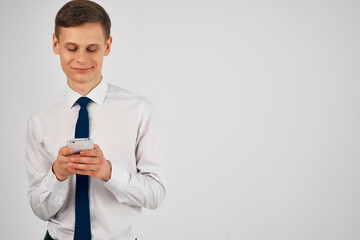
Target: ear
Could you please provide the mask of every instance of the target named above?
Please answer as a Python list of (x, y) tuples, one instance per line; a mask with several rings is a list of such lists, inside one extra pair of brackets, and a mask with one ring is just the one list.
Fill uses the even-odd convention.
[(105, 45), (105, 49), (104, 56), (108, 56), (110, 52), (111, 48), (112, 41), (112, 37), (110, 36), (108, 40), (106, 41)]
[(53, 37), (53, 50), (55, 54), (59, 54), (59, 42), (54, 32)]

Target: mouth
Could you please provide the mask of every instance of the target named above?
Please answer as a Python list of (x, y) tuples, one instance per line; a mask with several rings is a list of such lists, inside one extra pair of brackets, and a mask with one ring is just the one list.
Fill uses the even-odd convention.
[(81, 73), (85, 73), (92, 69), (94, 67), (83, 67), (79, 68), (77, 67), (73, 67), (71, 68), (77, 72)]

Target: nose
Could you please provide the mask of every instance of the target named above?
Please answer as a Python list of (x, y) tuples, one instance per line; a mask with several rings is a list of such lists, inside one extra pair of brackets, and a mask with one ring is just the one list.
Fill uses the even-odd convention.
[(79, 49), (76, 53), (75, 59), (77, 63), (83, 63), (87, 62), (88, 58), (86, 51), (86, 50)]

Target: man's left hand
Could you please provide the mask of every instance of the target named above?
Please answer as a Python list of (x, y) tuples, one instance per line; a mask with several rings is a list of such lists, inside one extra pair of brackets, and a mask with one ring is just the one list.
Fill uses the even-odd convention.
[(74, 157), (71, 157), (68, 163), (69, 171), (75, 174), (87, 175), (89, 176), (107, 181), (111, 178), (111, 163), (107, 160), (105, 158), (102, 151), (98, 145), (94, 144), (94, 150), (83, 150), (78, 154), (74, 155)]

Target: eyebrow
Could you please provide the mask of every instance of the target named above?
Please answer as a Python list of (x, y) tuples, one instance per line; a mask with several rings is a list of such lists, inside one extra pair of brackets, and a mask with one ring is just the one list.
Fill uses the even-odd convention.
[[(93, 43), (91, 44), (90, 44), (86, 47), (89, 47), (96, 46), (96, 47), (101, 45), (97, 43)], [(65, 45), (76, 45), (77, 47), (78, 44), (71, 42), (66, 42)]]

